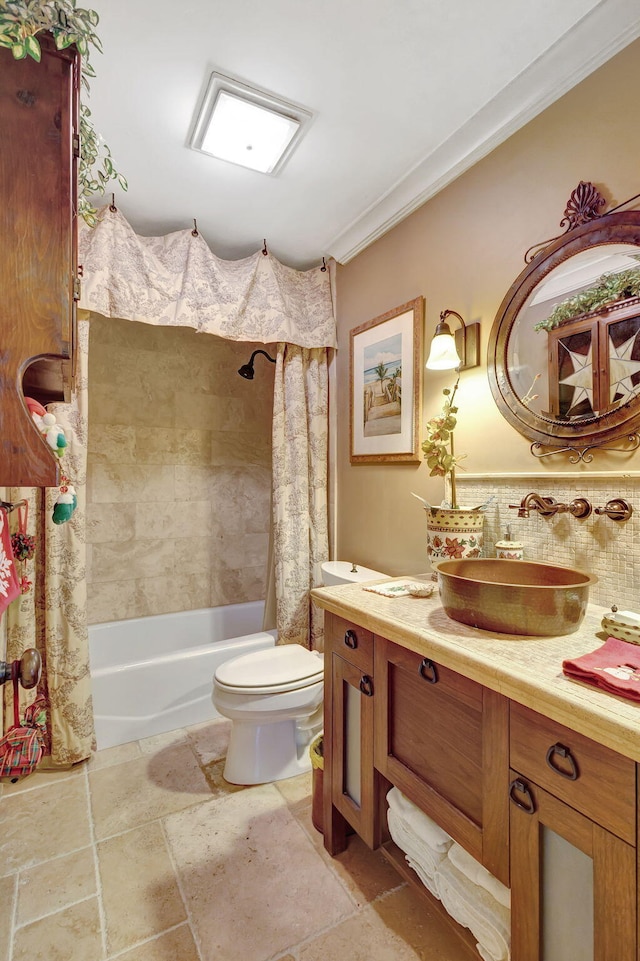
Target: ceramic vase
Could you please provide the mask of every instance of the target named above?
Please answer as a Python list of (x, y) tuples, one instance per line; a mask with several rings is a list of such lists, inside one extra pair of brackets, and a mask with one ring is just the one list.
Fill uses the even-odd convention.
[(434, 561), (481, 557), (483, 553), (484, 527), (484, 512), (476, 509), (458, 508), (453, 509), (432, 507), (425, 510), (427, 517), (427, 549), (429, 560)]

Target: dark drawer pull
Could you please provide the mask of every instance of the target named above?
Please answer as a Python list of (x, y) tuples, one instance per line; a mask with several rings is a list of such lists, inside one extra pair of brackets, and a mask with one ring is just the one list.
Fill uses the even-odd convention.
[[(534, 799), (528, 785), (522, 779), (516, 779), (511, 782), (509, 792), (509, 796), (511, 800), (515, 805), (526, 813), (532, 815), (535, 813), (536, 808)], [(526, 798), (526, 803), (519, 799), (515, 794), (516, 790)]]
[[(559, 743), (557, 743), (549, 747), (546, 756), (546, 761), (549, 767), (558, 774), (570, 780), (576, 780), (579, 776), (579, 772), (577, 764), (569, 748)], [(567, 761), (571, 770), (567, 771), (558, 766), (554, 762), (555, 754)]]
[(353, 630), (349, 629), (345, 633), (344, 638), (344, 642), (347, 647), (353, 650), (357, 648), (358, 642), (356, 633)]
[(360, 680), (359, 688), (361, 692), (365, 695), (369, 697), (373, 696), (373, 682), (372, 678), (368, 675), (363, 675)]
[(430, 683), (434, 684), (438, 682), (438, 674), (436, 666), (429, 658), (424, 658), (421, 663), (419, 669), (419, 673), (421, 677)]

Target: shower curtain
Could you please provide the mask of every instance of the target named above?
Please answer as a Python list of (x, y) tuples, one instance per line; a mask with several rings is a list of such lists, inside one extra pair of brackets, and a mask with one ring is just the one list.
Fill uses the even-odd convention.
[(104, 316), (157, 325), (188, 327), (232, 340), (277, 345), (273, 432), (273, 529), (276, 620), (280, 642), (296, 641), (322, 648), (321, 613), (310, 606), (309, 590), (320, 583), (320, 564), (328, 558), (327, 479), (328, 388), (327, 373), (329, 351), (337, 346), (331, 269), (294, 270), (259, 250), (252, 256), (230, 263), (214, 256), (198, 232), (187, 229), (158, 238), (138, 237), (119, 210), (106, 205), (99, 213), (99, 225), (93, 230), (80, 226), (80, 249), (84, 272), (81, 307)]
[[(5, 497), (12, 502), (28, 498), (28, 533), (36, 537), (36, 557), (28, 562), (27, 575), (33, 582), (31, 589), (12, 603), (6, 610), (6, 660), (19, 659), (26, 648), (37, 647), (44, 665), (39, 690), (20, 691), (21, 710), (39, 694), (44, 695), (47, 705), (47, 752), (54, 766), (65, 766), (89, 757), (94, 743), (86, 609), (85, 507), (86, 499), (88, 322), (81, 320), (78, 324), (78, 339), (76, 390), (72, 403), (48, 405), (63, 430), (68, 442), (60, 468), (75, 488), (78, 505), (68, 523), (57, 525), (51, 520), (58, 489), (8, 488)], [(13, 722), (11, 684), (4, 685), (4, 729)], [(15, 511), (9, 519), (13, 531), (16, 525)]]

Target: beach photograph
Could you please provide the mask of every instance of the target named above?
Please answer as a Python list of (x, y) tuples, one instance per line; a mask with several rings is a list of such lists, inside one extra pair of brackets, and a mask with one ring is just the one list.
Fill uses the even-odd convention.
[(398, 333), (363, 348), (363, 433), (365, 437), (399, 434), (402, 430), (401, 416), (402, 394), (402, 333)]

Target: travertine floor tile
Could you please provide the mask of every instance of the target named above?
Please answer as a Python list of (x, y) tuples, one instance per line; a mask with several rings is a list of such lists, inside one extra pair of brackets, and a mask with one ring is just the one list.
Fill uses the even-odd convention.
[(100, 769), (129, 761), (140, 756), (141, 752), (138, 740), (98, 751), (94, 753), (88, 763), (88, 770), (92, 772)]
[(160, 823), (155, 822), (98, 843), (98, 856), (108, 949), (109, 954), (119, 952), (185, 921), (186, 915)]
[(37, 788), (47, 787), (54, 784), (72, 777), (82, 776), (84, 767), (82, 762), (70, 768), (55, 770), (56, 769), (42, 770), (36, 769), (33, 773), (21, 779), (14, 784), (8, 779), (3, 779), (3, 793), (6, 797), (27, 792)]
[(0, 864), (6, 872), (27, 867), (87, 846), (90, 842), (86, 781), (84, 777), (71, 777), (44, 787), (2, 798), (0, 809)]
[(12, 961), (100, 961), (103, 957), (100, 923), (97, 899), (92, 898), (19, 929), (15, 935)]
[(118, 961), (199, 961), (199, 957), (190, 928), (187, 924), (183, 924), (173, 930), (161, 935), (156, 938), (118, 956)]
[(10, 950), (14, 901), (17, 876), (13, 874), (0, 879), (0, 961), (8, 961), (10, 954)]
[(178, 729), (178, 730), (155, 735), (142, 739), (138, 742), (141, 754), (148, 756), (155, 754), (162, 750), (177, 744), (184, 744), (188, 738), (185, 729)]
[(225, 780), (223, 775), (225, 763), (224, 759), (212, 761), (202, 767), (213, 797), (217, 797), (231, 794), (246, 790), (246, 786), (233, 784)]
[(60, 910), (96, 894), (96, 875), (93, 848), (88, 847), (81, 850), (37, 865), (19, 873), (17, 924), (23, 925), (51, 912)]
[(202, 765), (207, 765), (212, 762), (226, 757), (231, 729), (231, 721), (224, 718), (221, 718), (187, 729), (189, 738)]
[(250, 789), (166, 818), (165, 826), (192, 920), (197, 930), (203, 961), (262, 961), (288, 949), (313, 933), (354, 912), (353, 903), (333, 873), (329, 870), (289, 811), (279, 791), (270, 785)]
[(376, 914), (372, 906), (368, 906), (353, 917), (327, 931), (323, 934), (301, 946), (298, 952), (299, 961), (326, 961), (330, 959), (347, 958), (351, 961), (428, 961), (435, 961), (437, 954), (418, 954), (391, 929), (385, 925), (384, 921)]
[(478, 957), (476, 950), (464, 943), (455, 929), (455, 922), (451, 919), (444, 919), (431, 908), (428, 902), (415, 893), (412, 888), (407, 886), (375, 902), (372, 907), (376, 914), (384, 923), (387, 929), (392, 931), (415, 952), (415, 956), (423, 961), (449, 961), (454, 958), (458, 961), (477, 961)]
[(101, 839), (166, 815), (205, 800), (211, 796), (207, 782), (189, 745), (181, 743), (167, 748), (152, 756), (142, 756), (125, 763), (89, 773), (89, 782), (96, 837)]

